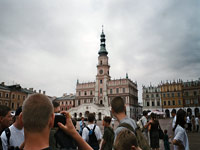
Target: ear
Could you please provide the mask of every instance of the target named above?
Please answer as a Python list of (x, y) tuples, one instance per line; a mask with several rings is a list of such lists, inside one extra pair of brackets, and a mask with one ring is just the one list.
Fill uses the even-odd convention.
[(134, 146), (131, 146), (131, 150), (136, 150), (138, 149)]
[(23, 126), (23, 122), (22, 115), (22, 111), (19, 116), (19, 121), (22, 126)]
[(52, 128), (53, 128), (54, 124), (54, 122), (55, 116), (53, 112), (49, 120), (49, 127)]

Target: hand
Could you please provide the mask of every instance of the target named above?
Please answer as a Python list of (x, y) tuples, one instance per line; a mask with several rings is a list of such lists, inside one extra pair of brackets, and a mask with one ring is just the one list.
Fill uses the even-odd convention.
[(66, 119), (66, 123), (64, 126), (62, 123), (58, 122), (58, 126), (67, 134), (72, 135), (77, 132), (72, 122), (71, 117), (69, 113), (69, 112), (64, 111), (60, 112), (65, 115)]

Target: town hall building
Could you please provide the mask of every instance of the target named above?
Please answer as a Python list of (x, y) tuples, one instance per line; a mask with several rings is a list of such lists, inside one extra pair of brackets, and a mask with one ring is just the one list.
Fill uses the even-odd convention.
[[(142, 111), (142, 107), (138, 105), (138, 96), (137, 83), (132, 81), (128, 78), (128, 74), (126, 74), (126, 77), (121, 79), (113, 80), (112, 80), (109, 71), (110, 73), (110, 68), (109, 61), (108, 52), (106, 49), (106, 41), (104, 32), (102, 29), (102, 33), (100, 36), (100, 49), (98, 53), (99, 54), (98, 59), (97, 71), (96, 80), (95, 82), (81, 83), (77, 80), (76, 90), (76, 94), (74, 97), (74, 101), (73, 101), (69, 98), (72, 107), (68, 110), (72, 116), (73, 118), (77, 118), (86, 117), (90, 113), (95, 113), (96, 119), (98, 120), (102, 120), (104, 116), (111, 116), (111, 109), (110, 105), (113, 98), (117, 96), (121, 96), (123, 98), (126, 105), (126, 112), (128, 116), (132, 118), (136, 118)], [(63, 103), (62, 102), (61, 107), (63, 107)], [(59, 101), (59, 98), (56, 100)]]

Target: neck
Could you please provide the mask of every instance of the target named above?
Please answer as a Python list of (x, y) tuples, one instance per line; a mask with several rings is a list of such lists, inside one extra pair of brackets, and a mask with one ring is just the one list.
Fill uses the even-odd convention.
[(23, 128), (17, 120), (16, 120), (13, 125), (18, 129), (21, 130)]
[(27, 130), (24, 130), (25, 138), (25, 145), (24, 150), (30, 150), (28, 149), (34, 150), (43, 149), (49, 147), (49, 135), (50, 131), (47, 129), (44, 130), (40, 132), (35, 133), (26, 131)]
[(122, 113), (119, 113), (115, 115), (118, 121), (119, 122), (125, 118), (126, 116), (127, 115), (123, 112), (120, 112)]
[(94, 122), (88, 122), (88, 124), (94, 124)]

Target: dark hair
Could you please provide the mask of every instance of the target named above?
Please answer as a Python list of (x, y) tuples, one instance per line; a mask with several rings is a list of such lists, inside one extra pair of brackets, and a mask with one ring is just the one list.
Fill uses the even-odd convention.
[(103, 119), (106, 123), (110, 124), (111, 120), (111, 117), (107, 116), (106, 115)]
[(53, 106), (54, 108), (59, 107), (59, 103), (54, 100), (52, 103), (53, 103)]
[(0, 105), (0, 116), (1, 116), (5, 117), (8, 113), (8, 112), (12, 110), (7, 106), (3, 105)]
[(176, 116), (176, 123), (174, 128), (173, 131), (176, 129), (177, 125), (180, 125), (183, 129), (186, 122), (185, 120), (186, 114), (186, 113), (183, 109), (179, 109)]
[(111, 106), (114, 112), (117, 113), (125, 112), (124, 108), (125, 104), (123, 99), (120, 97), (115, 97), (111, 102)]
[(176, 109), (172, 109), (171, 113), (177, 114), (176, 113)]
[(88, 122), (93, 122), (95, 119), (95, 115), (93, 113), (89, 113), (88, 116)]
[(164, 132), (166, 135), (168, 131), (165, 129)]
[(76, 119), (73, 118), (72, 121), (73, 125), (76, 127), (77, 122)]
[(156, 114), (155, 113), (151, 113), (151, 115), (150, 115), (153, 120), (157, 119), (156, 118)]
[(145, 116), (149, 113), (148, 112), (144, 110), (143, 112), (143, 116)]

